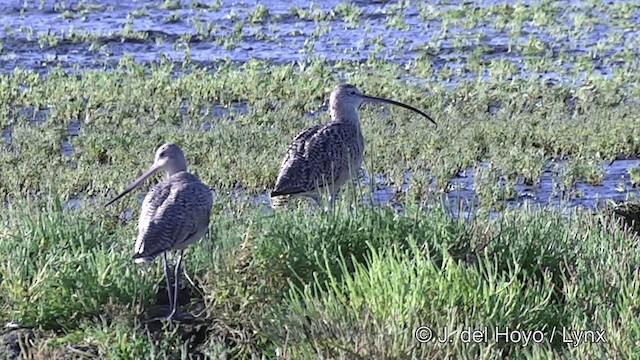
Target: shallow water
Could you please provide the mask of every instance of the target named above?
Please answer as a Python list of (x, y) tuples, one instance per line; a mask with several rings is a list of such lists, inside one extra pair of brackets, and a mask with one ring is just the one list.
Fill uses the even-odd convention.
[[(610, 164), (602, 164), (605, 171), (601, 185), (592, 185), (579, 181), (568, 191), (560, 191), (558, 187), (560, 183), (559, 173), (564, 165), (560, 163), (543, 173), (539, 182), (533, 185), (527, 185), (521, 181), (516, 187), (516, 196), (503, 202), (508, 207), (515, 207), (528, 204), (564, 206), (565, 208), (580, 207), (595, 209), (599, 208), (606, 200), (623, 201), (638, 197), (640, 193), (640, 188), (633, 187), (627, 168), (640, 166), (640, 159), (613, 160)], [(468, 168), (452, 180), (448, 191), (441, 195), (445, 205), (453, 216), (469, 217), (476, 212), (479, 201), (474, 188), (474, 168)], [(359, 186), (363, 188), (361, 202), (368, 205), (377, 206), (399, 206), (396, 202), (396, 189), (389, 186), (382, 175), (375, 175), (372, 196), (368, 196), (371, 178), (364, 172), (360, 177)], [(267, 192), (255, 196), (248, 194), (242, 189), (232, 191), (232, 201), (251, 201), (263, 205), (265, 212), (270, 212), (270, 200)], [(411, 182), (411, 173), (408, 172), (399, 192), (407, 193)], [(498, 210), (491, 213), (497, 214)]]
[[(613, 161), (602, 166), (605, 170), (601, 185), (591, 185), (579, 180), (569, 191), (561, 191), (558, 186), (561, 182), (559, 174), (562, 168), (562, 163), (556, 164), (552, 170), (548, 170), (543, 173), (539, 182), (533, 185), (527, 185), (521, 180), (516, 187), (516, 196), (503, 202), (508, 207), (515, 207), (527, 203), (531, 204), (563, 206), (569, 208), (578, 206), (587, 208), (596, 209), (607, 200), (620, 201), (636, 198), (640, 195), (640, 188), (633, 186), (627, 169), (640, 166), (640, 159), (626, 159)], [(474, 168), (468, 168), (452, 179), (448, 190), (443, 196), (444, 200), (452, 215), (467, 217), (475, 212), (478, 202), (478, 197), (474, 188)], [(377, 175), (374, 182), (376, 188), (373, 193), (372, 200), (364, 198), (363, 202), (377, 206), (392, 204), (396, 196), (396, 190), (385, 185), (383, 176)], [(407, 172), (402, 188), (402, 192), (406, 192), (410, 185), (411, 179), (411, 174)], [(371, 180), (365, 175), (361, 183), (368, 184)]]
[[(527, 185), (521, 182), (516, 186), (517, 196), (504, 201), (505, 207), (517, 207), (525, 204), (537, 206), (553, 205), (568, 208), (579, 207), (597, 209), (608, 199), (616, 202), (637, 199), (640, 195), (640, 188), (633, 186), (627, 169), (640, 166), (640, 159), (625, 159), (603, 164), (605, 171), (601, 185), (591, 185), (580, 181), (567, 192), (558, 191), (559, 177), (563, 164), (556, 164), (553, 169), (545, 171), (537, 184)], [(479, 203), (474, 187), (474, 168), (468, 168), (452, 179), (448, 191), (442, 194), (443, 203), (453, 217), (471, 218), (475, 214)], [(392, 206), (401, 211), (401, 207), (396, 201), (396, 189), (389, 186), (382, 175), (374, 175), (373, 193), (368, 192), (372, 185), (371, 179), (366, 172), (362, 172), (358, 182), (362, 196), (360, 202), (373, 207)], [(260, 205), (264, 215), (272, 212), (271, 201), (267, 191), (257, 195), (247, 192), (242, 188), (235, 188), (230, 193), (230, 201), (240, 203), (250, 202)], [(94, 197), (85, 200), (78, 197), (74, 197), (65, 202), (65, 208), (79, 210), (84, 200), (95, 204), (98, 200)], [(411, 182), (411, 173), (407, 172), (399, 192), (407, 193)], [(122, 221), (130, 221), (134, 213), (132, 209), (127, 208), (119, 216)], [(146, 194), (138, 194), (138, 207), (141, 206)], [(496, 216), (501, 212), (491, 209), (491, 215)], [(218, 201), (219, 197), (214, 191), (214, 201)]]
[[(500, 26), (491, 18), (481, 18), (467, 29), (463, 18), (436, 16), (437, 11), (458, 11), (464, 8), (513, 7), (517, 4), (536, 5), (537, 1), (480, 0), (472, 3), (460, 0), (441, 0), (428, 3), (415, 2), (400, 8), (397, 2), (362, 0), (353, 2), (361, 12), (356, 21), (345, 21), (337, 10), (342, 1), (330, 0), (315, 3), (299, 0), (289, 2), (263, 1), (269, 13), (255, 24), (246, 21), (255, 10), (257, 1), (203, 1), (200, 7), (192, 1), (122, 1), (108, 0), (84, 3), (80, 2), (41, 1), (26, 1), (0, 3), (0, 72), (11, 72), (17, 66), (45, 72), (52, 66), (59, 64), (66, 68), (108, 68), (117, 63), (124, 54), (130, 54), (137, 61), (149, 62), (158, 61), (162, 55), (179, 62), (185, 59), (185, 42), (190, 46), (190, 61), (210, 66), (226, 58), (240, 63), (254, 57), (281, 64), (320, 56), (332, 62), (343, 59), (365, 61), (375, 53), (375, 57), (398, 63), (431, 61), (434, 74), (446, 67), (453, 72), (447, 83), (454, 84), (456, 79), (467, 77), (486, 77), (490, 74), (475, 74), (464, 67), (476, 48), (485, 47), (479, 54), (483, 60), (506, 59), (518, 67), (517, 77), (533, 76), (550, 82), (570, 81), (556, 72), (535, 72), (524, 65), (527, 60), (543, 58), (554, 62), (560, 71), (569, 71), (576, 65), (567, 60), (573, 55), (592, 54), (590, 60), (596, 73), (609, 74), (624, 61), (610, 55), (624, 49), (637, 53), (640, 42), (640, 5), (632, 1), (616, 2), (631, 5), (624, 22), (614, 19), (616, 12), (604, 12), (590, 1), (555, 1), (548, 4), (555, 12), (557, 26), (575, 24), (583, 14), (590, 20), (574, 28), (575, 34), (551, 33), (553, 26), (537, 26), (534, 21), (527, 20), (517, 35), (510, 34), (509, 26)], [(626, 168), (640, 165), (640, 160), (619, 160), (608, 164), (602, 184), (598, 186), (578, 183), (571, 195), (557, 191), (558, 169), (546, 171), (540, 182), (533, 186), (521, 184), (516, 187), (517, 196), (505, 202), (511, 207), (527, 201), (543, 204), (595, 207), (601, 199), (623, 200), (638, 191), (631, 184)], [(446, 199), (451, 208), (467, 213), (477, 201), (472, 168), (452, 180)], [(373, 205), (385, 205), (395, 202), (395, 190), (385, 185), (385, 179), (378, 175), (374, 180)], [(74, 150), (69, 139), (78, 135), (82, 121), (73, 121), (67, 130), (68, 138), (61, 145), (61, 153), (72, 157)], [(544, 55), (520, 53), (517, 48), (530, 39), (540, 40), (548, 51)], [(36, 125), (45, 120), (48, 110), (24, 108), (17, 115)], [(229, 109), (215, 104), (208, 111), (212, 117), (223, 116), (230, 111), (248, 111), (245, 103)], [(256, 197), (237, 190), (236, 199), (244, 198), (268, 205), (266, 193)], [(333, 19), (317, 20), (300, 14), (304, 11), (335, 15)], [(390, 18), (399, 12), (405, 25), (400, 29), (389, 25)], [(618, 38), (620, 43), (600, 49), (598, 43), (609, 37)], [(239, 34), (230, 47), (217, 41), (235, 32)], [(1, 132), (5, 143), (10, 143), (12, 130), (9, 126)], [(126, 31), (146, 32), (147, 39), (137, 39)], [(57, 45), (40, 40), (47, 34), (54, 35)], [(214, 121), (202, 124), (203, 131), (209, 131), (216, 126)], [(74, 39), (74, 34), (93, 34), (89, 40)], [(411, 174), (407, 174), (402, 192), (410, 185)], [(210, 26), (211, 33), (203, 36), (198, 30)], [(309, 37), (314, 32), (322, 33), (314, 41)], [(72, 199), (68, 206), (78, 207), (77, 199)], [(426, 76), (416, 81), (427, 82), (433, 80)], [(559, 61), (559, 53), (569, 56)], [(362, 181), (366, 187), (369, 179), (365, 176)], [(577, 72), (574, 81), (582, 79)]]
[[(507, 59), (518, 68), (519, 76), (530, 76), (552, 81), (560, 81), (558, 74), (527, 69), (523, 60), (544, 58), (555, 62), (559, 69), (571, 69), (575, 65), (558, 57), (593, 53), (590, 60), (595, 71), (608, 75), (625, 61), (613, 59), (612, 54), (626, 49), (637, 53), (640, 28), (640, 11), (633, 1), (615, 2), (631, 4), (633, 10), (621, 13), (627, 18), (623, 24), (588, 1), (555, 1), (551, 3), (558, 25), (573, 26), (586, 14), (590, 20), (573, 28), (576, 33), (552, 32), (548, 26), (538, 26), (531, 20), (525, 21), (519, 32), (510, 34), (509, 26), (496, 25), (495, 18), (479, 18), (471, 25), (465, 25), (466, 17), (439, 17), (436, 12), (455, 12), (471, 4), (461, 0), (439, 1), (427, 3), (415, 2), (401, 8), (397, 3), (382, 1), (353, 1), (361, 13), (354, 21), (345, 21), (337, 9), (343, 1), (329, 0), (314, 3), (301, 0), (282, 2), (270, 0), (261, 2), (269, 11), (260, 21), (252, 23), (247, 20), (255, 10), (257, 1), (202, 1), (203, 6), (195, 6), (193, 1), (122, 1), (108, 0), (85, 3), (101, 5), (80, 7), (77, 2), (68, 2), (65, 8), (59, 0), (30, 1), (26, 0), (0, 3), (0, 44), (0, 72), (11, 72), (17, 66), (44, 71), (58, 64), (66, 68), (78, 67), (82, 69), (111, 67), (125, 54), (131, 54), (135, 60), (146, 62), (158, 61), (161, 54), (174, 61), (185, 60), (185, 42), (190, 46), (190, 58), (193, 63), (208, 65), (227, 59), (243, 63), (251, 58), (265, 59), (275, 63), (285, 63), (319, 57), (332, 61), (344, 59), (364, 61), (372, 56), (396, 63), (431, 61), (434, 73), (446, 68), (452, 71), (450, 82), (465, 77), (485, 77), (491, 74), (474, 74), (464, 68), (474, 50), (485, 47), (480, 53), (483, 60)], [(511, 1), (481, 0), (472, 3), (471, 7), (481, 9), (490, 7), (514, 9), (515, 4), (540, 4), (535, 1)], [(522, 54), (516, 48), (532, 39), (542, 41), (546, 50), (544, 54)], [(620, 44), (599, 49), (598, 43), (608, 37), (620, 38)], [(305, 12), (335, 15), (331, 20), (316, 20), (301, 14)], [(390, 25), (393, 14), (401, 14), (403, 25)], [(234, 41), (226, 45), (222, 39), (235, 33), (239, 34)], [(54, 46), (43, 39), (48, 33), (58, 40)], [(90, 39), (82, 40), (71, 34), (93, 34)], [(144, 40), (130, 34), (135, 31), (146, 32)], [(320, 33), (316, 40), (309, 38), (315, 32)], [(163, 3), (180, 4), (164, 7)]]

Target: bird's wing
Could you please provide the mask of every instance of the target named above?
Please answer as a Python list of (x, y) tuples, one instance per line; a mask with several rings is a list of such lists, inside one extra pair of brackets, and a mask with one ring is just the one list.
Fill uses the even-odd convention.
[(139, 224), (139, 233), (135, 248), (135, 257), (154, 257), (163, 252), (171, 249), (190, 238), (195, 234), (208, 226), (213, 202), (210, 190), (193, 175), (186, 173), (180, 173), (154, 186), (144, 199)]
[(278, 178), (280, 178), (283, 173), (283, 169), (294, 159), (300, 156), (305, 153), (307, 144), (310, 139), (321, 129), (326, 125), (324, 124), (315, 124), (305, 129), (297, 134), (287, 149), (286, 155), (283, 159), (280, 172)]
[(335, 180), (347, 164), (346, 152), (349, 146), (344, 141), (346, 132), (351, 130), (341, 123), (332, 122), (312, 126), (299, 133), (290, 145), (281, 167), (272, 196), (286, 195), (307, 192), (315, 189), (319, 183), (321, 187), (324, 182), (331, 182)]

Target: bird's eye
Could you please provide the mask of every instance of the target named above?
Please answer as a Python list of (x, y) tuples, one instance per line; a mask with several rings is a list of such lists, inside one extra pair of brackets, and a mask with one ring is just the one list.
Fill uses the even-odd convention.
[(350, 95), (356, 95), (355, 89), (354, 91), (353, 89), (350, 93)]
[(162, 152), (161, 152), (159, 156), (161, 157), (165, 157), (165, 155), (166, 155), (164, 151)]

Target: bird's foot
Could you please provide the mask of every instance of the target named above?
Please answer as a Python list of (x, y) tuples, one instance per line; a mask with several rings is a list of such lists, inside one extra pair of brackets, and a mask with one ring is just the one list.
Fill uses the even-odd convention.
[(165, 320), (172, 322), (176, 321), (181, 322), (188, 322), (194, 320), (194, 318), (191, 314), (178, 312), (176, 311), (172, 311), (166, 316)]
[(171, 312), (166, 316), (166, 320), (169, 321), (173, 320), (177, 313), (176, 309), (174, 307)]
[(190, 314), (180, 313), (177, 312), (175, 313), (163, 316), (158, 316), (146, 319), (142, 323), (147, 323), (160, 322), (164, 321), (173, 323), (176, 322), (190, 323), (196, 318)]
[(163, 306), (156, 306), (147, 313), (147, 318), (142, 322), (147, 323), (160, 322), (164, 321), (173, 322), (187, 322), (191, 321), (196, 318), (189, 313), (183, 313), (176, 310), (173, 312), (171, 307)]

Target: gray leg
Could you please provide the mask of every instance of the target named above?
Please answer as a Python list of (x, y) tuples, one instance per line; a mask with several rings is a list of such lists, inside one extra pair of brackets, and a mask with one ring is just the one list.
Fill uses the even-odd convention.
[(172, 304), (173, 299), (173, 295), (171, 290), (171, 286), (168, 268), (167, 254), (165, 251), (163, 254), (163, 262), (164, 274), (166, 282), (167, 289), (169, 302), (169, 308), (173, 308), (173, 302)]
[(176, 313), (177, 305), (178, 301), (178, 297), (179, 287), (178, 289), (179, 282), (179, 278), (181, 266), (183, 255), (184, 250), (181, 250), (181, 251), (174, 270), (174, 291), (173, 304), (172, 309), (170, 314), (168, 315), (167, 320), (171, 320), (174, 316)]
[(333, 193), (329, 195), (329, 199), (328, 204), (324, 209), (325, 212), (327, 212), (330, 210), (334, 207), (337, 194), (335, 193)]

